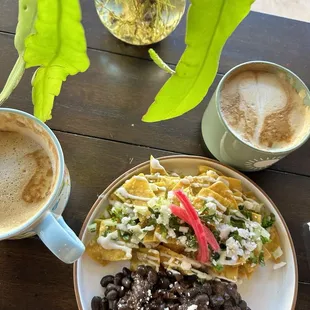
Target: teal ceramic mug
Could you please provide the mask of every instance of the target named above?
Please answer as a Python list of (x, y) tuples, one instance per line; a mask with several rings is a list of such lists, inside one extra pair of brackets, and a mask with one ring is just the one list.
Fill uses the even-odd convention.
[(250, 71), (261, 71), (273, 73), (284, 77), (302, 98), (305, 105), (310, 106), (310, 94), (308, 88), (299, 77), (289, 70), (279, 65), (273, 63), (262, 61), (251, 61), (236, 66), (224, 75), (211, 99), (207, 108), (204, 113), (201, 125), (202, 131), (202, 136), (206, 146), (215, 158), (224, 163), (243, 171), (256, 171), (264, 169), (270, 166), (289, 154), (307, 141), (310, 135), (310, 124), (308, 124), (308, 129), (303, 136), (297, 143), (291, 145), (286, 148), (274, 149), (271, 148), (267, 150), (253, 145), (235, 134), (223, 116), (220, 107), (220, 96), (224, 83), (230, 78), (241, 72)]
[[(65, 263), (72, 263), (82, 255), (85, 249), (83, 244), (65, 222), (61, 215), (67, 203), (70, 193), (70, 176), (65, 164), (62, 150), (59, 141), (49, 127), (31, 115), (21, 111), (7, 108), (0, 108), (0, 135), (9, 132), (17, 133), (27, 137), (39, 144), (44, 150), (48, 156), (53, 170), (52, 177), (51, 186), (47, 196), (37, 210), (28, 218), (28, 212), (24, 221), (20, 221), (15, 226), (10, 224), (8, 228), (3, 226), (8, 225), (4, 221), (1, 228), (1, 218), (0, 220), (0, 240), (9, 239), (22, 239), (37, 234), (52, 253)], [(0, 175), (5, 172), (6, 166), (0, 167)], [(0, 204), (2, 203), (2, 209), (6, 207), (1, 200), (1, 192), (0, 195)], [(1, 186), (5, 188), (5, 184)]]

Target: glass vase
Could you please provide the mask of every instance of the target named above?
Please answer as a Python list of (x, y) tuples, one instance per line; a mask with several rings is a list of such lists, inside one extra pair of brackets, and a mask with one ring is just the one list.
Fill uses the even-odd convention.
[(167, 37), (178, 25), (184, 13), (186, 5), (186, 0), (95, 0), (95, 4), (99, 17), (106, 28), (117, 38), (127, 43), (134, 45), (149, 45), (160, 41)]

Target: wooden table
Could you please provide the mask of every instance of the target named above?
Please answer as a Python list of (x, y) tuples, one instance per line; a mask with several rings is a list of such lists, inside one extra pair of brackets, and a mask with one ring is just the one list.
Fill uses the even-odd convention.
[[(180, 118), (164, 122), (151, 124), (141, 123), (141, 117), (168, 76), (149, 60), (146, 48), (139, 48), (126, 45), (112, 37), (101, 24), (97, 16), (92, 1), (82, 0), (83, 20), (87, 35), (91, 65), (87, 72), (68, 79), (63, 88), (60, 96), (56, 98), (53, 119), (47, 123), (54, 131), (62, 144), (67, 165), (70, 171), (72, 180), (72, 195), (63, 216), (77, 234), (85, 217), (96, 198), (111, 181), (128, 169), (149, 158), (150, 154), (157, 156), (179, 153), (203, 155), (212, 157), (210, 153), (204, 150), (200, 130), (201, 117), (211, 95), (223, 74), (235, 65), (248, 60), (261, 59), (275, 62), (292, 69), (310, 86), (310, 24), (252, 12), (228, 41), (223, 52), (218, 73), (214, 83), (204, 101), (194, 110)], [(0, 309), (37, 309), (77, 309), (73, 288), (72, 267), (57, 260), (45, 247), (37, 237), (19, 241), (4, 241), (0, 243)], [(296, 310), (310, 310), (310, 273), (305, 244), (304, 224), (310, 220), (310, 142), (269, 169), (248, 175), (269, 194), (283, 214), (294, 240), (299, 266), (299, 290)], [(13, 39), (17, 18), (17, 1), (0, 0), (0, 85), (3, 85), (16, 59)], [(171, 36), (154, 47), (170, 65), (175, 65), (184, 48), (183, 42), (185, 26), (184, 20)], [(5, 105), (32, 113), (30, 78), (33, 72), (28, 72)]]

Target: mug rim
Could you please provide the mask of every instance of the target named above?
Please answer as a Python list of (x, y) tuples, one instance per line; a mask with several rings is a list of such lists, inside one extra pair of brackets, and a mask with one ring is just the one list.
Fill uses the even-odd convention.
[(254, 60), (252, 61), (248, 61), (237, 65), (232, 68), (226, 73), (224, 75), (220, 81), (215, 91), (215, 98), (216, 110), (220, 120), (224, 127), (227, 132), (228, 132), (237, 140), (242, 144), (252, 149), (252, 150), (267, 154), (279, 155), (288, 154), (293, 151), (297, 149), (307, 142), (310, 137), (310, 127), (308, 130), (307, 134), (301, 139), (299, 143), (283, 150), (284, 151), (279, 151), (278, 149), (274, 150), (271, 149), (269, 150), (259, 148), (240, 138), (231, 130), (223, 116), (220, 110), (220, 92), (225, 82), (231, 75), (234, 72), (238, 69), (244, 66), (254, 64), (264, 64), (277, 69), (281, 70), (285, 72), (299, 82), (302, 86), (306, 92), (306, 96), (310, 99), (310, 91), (309, 89), (299, 76), (298, 76), (293, 72), (287, 68), (281, 65), (272, 62), (260, 60)]
[(58, 162), (59, 168), (59, 172), (57, 176), (54, 188), (48, 199), (42, 208), (33, 216), (21, 225), (9, 231), (2, 234), (0, 232), (0, 241), (14, 236), (26, 230), (39, 220), (46, 211), (50, 208), (52, 203), (55, 199), (60, 191), (62, 182), (64, 177), (64, 157), (62, 149), (59, 141), (56, 136), (50, 128), (44, 123), (40, 120), (34, 116), (26, 112), (20, 110), (9, 108), (4, 108), (0, 107), (0, 113), (11, 113), (20, 115), (33, 121), (38, 125), (48, 134), (56, 148), (57, 157), (56, 161)]

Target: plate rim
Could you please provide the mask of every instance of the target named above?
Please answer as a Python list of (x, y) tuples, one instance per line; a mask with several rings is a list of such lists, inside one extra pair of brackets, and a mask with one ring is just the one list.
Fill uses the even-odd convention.
[[(297, 300), (298, 286), (298, 266), (295, 248), (290, 232), (284, 219), (280, 211), (272, 200), (263, 189), (248, 177), (241, 172), (219, 161), (202, 156), (190, 155), (181, 155), (171, 155), (156, 157), (159, 161), (163, 160), (172, 159), (181, 159), (188, 158), (207, 161), (222, 166), (227, 169), (231, 170), (244, 178), (259, 190), (265, 197), (273, 207), (281, 220), (284, 227), (288, 236), (289, 241), (292, 251), (295, 269), (295, 282), (294, 295), (291, 307), (291, 310), (294, 310), (296, 305)], [(84, 232), (87, 227), (87, 223), (99, 204), (106, 194), (108, 192), (122, 179), (134, 172), (134, 171), (149, 165), (150, 161), (151, 160), (147, 160), (131, 168), (123, 173), (111, 182), (98, 197), (88, 212), (88, 213), (83, 222), (83, 224), (80, 230), (79, 237), (82, 241), (82, 236)], [(75, 261), (73, 267), (73, 276), (74, 288), (75, 296), (77, 304), (79, 310), (84, 310), (81, 303), (81, 298), (79, 293), (79, 289), (77, 279), (77, 265), (78, 261)]]

